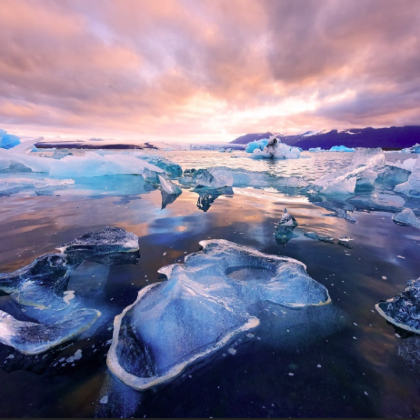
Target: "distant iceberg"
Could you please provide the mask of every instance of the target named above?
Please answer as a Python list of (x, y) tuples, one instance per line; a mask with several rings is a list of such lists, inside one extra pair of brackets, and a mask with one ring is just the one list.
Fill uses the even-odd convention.
[(0, 129), (0, 148), (6, 149), (10, 149), (20, 144), (21, 143), (19, 137), (15, 135), (9, 134), (4, 130)]
[(251, 158), (256, 159), (297, 159), (300, 157), (301, 149), (297, 147), (290, 146), (284, 143), (281, 143), (281, 141), (275, 137), (271, 137), (268, 141), (267, 145), (261, 150), (261, 148), (254, 148), (252, 153)]
[(321, 147), (317, 147), (315, 148), (311, 148), (310, 147), (309, 152), (321, 152), (322, 150), (322, 148)]
[(245, 149), (246, 153), (252, 153), (255, 151), (253, 150), (259, 149), (261, 152), (267, 145), (269, 140), (267, 139), (263, 139), (259, 140), (255, 140), (247, 144), (246, 148)]
[(345, 146), (341, 145), (342, 146), (335, 146), (331, 147), (330, 151), (337, 152), (355, 152), (355, 149), (353, 148), (349, 148)]
[(258, 326), (260, 322), (259, 313), (265, 305), (274, 304), (295, 309), (326, 304), (331, 301), (327, 289), (308, 275), (304, 264), (291, 258), (264, 254), (252, 249), (224, 240), (200, 241), (203, 251), (186, 256), (184, 264), (175, 264), (164, 267), (158, 271), (169, 280), (143, 288), (139, 293), (136, 301), (115, 318), (113, 341), (107, 357), (107, 364), (112, 373), (127, 385), (137, 390), (144, 390), (164, 382), (180, 374), (188, 365), (226, 346), (235, 336)]

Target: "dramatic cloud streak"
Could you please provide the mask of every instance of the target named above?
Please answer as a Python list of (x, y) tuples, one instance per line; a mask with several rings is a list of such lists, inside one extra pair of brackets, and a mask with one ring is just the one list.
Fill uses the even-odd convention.
[(419, 0), (344, 2), (337, 0), (264, 1), (260, 0), (166, 0), (158, 2), (135, 0), (59, 0), (5, 0), (0, 2), (0, 114), (3, 127), (11, 131), (39, 134), (76, 133), (80, 135), (146, 139), (227, 140), (246, 132), (259, 131), (299, 132), (312, 129), (420, 124), (420, 4)]

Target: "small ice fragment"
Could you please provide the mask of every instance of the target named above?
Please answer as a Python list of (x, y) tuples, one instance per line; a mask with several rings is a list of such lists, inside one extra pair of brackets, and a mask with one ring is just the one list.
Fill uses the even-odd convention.
[(290, 377), (294, 376), (294, 373), (289, 372), (288, 375), (288, 376), (292, 376)]
[(317, 368), (321, 368), (322, 367), (319, 363), (317, 366)]
[(364, 392), (364, 393), (367, 397), (369, 394), (365, 391)]
[(164, 251), (163, 256), (167, 255), (167, 252), (165, 252)]
[(254, 336), (255, 335), (251, 333), (247, 333), (246, 336), (249, 338), (253, 338)]
[(397, 338), (401, 338), (401, 336), (397, 333), (395, 333), (395, 335)]
[(384, 280), (387, 280), (387, 277), (386, 276), (382, 276), (383, 281)]
[(355, 325), (353, 326), (358, 326), (358, 324), (356, 323), (352, 323)]
[(398, 255), (397, 256), (398, 258), (405, 259), (405, 257)]
[(99, 400), (100, 404), (107, 404), (108, 402), (108, 397), (109, 399), (108, 395), (104, 395), (106, 396), (102, 397), (100, 401)]
[(235, 355), (237, 352), (237, 350), (231, 347), (231, 348), (228, 349), (228, 353), (232, 354), (230, 355)]
[(15, 356), (12, 354), (11, 354), (5, 359), (13, 359)]
[(353, 336), (353, 339), (356, 340), (357, 340), (357, 338)]

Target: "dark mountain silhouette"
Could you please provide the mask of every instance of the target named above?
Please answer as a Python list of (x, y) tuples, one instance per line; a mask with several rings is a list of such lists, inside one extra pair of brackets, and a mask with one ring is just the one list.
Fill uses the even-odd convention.
[[(309, 132), (299, 135), (279, 136), (284, 143), (302, 148), (304, 151), (310, 148), (319, 147), (323, 149), (329, 149), (333, 146), (343, 145), (349, 147), (380, 147), (384, 149), (400, 149), (408, 147), (420, 142), (420, 126), (412, 126), (394, 127), (374, 129), (370, 127), (361, 129), (352, 129), (340, 131), (336, 130), (332, 130), (328, 132), (322, 132), (312, 135), (308, 135)], [(240, 143), (244, 144), (255, 139), (256, 134), (250, 134), (239, 137), (230, 143)], [(271, 133), (262, 133), (258, 139), (268, 137)], [(252, 138), (248, 141), (242, 139)]]

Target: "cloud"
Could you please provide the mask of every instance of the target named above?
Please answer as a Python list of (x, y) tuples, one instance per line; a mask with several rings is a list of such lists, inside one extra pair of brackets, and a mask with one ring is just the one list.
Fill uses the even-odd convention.
[(327, 0), (321, 3), (315, 0), (274, 1), (264, 0), (167, 0), (160, 2), (137, 0), (92, 0), (88, 2), (79, 0), (7, 0), (0, 3), (0, 117), (7, 130), (38, 135), (69, 133), (106, 137), (150, 139), (154, 138), (197, 141), (228, 140), (242, 133), (253, 131), (297, 132), (312, 129), (419, 124), (420, 85), (420, 3), (416, 0), (346, 2)]

